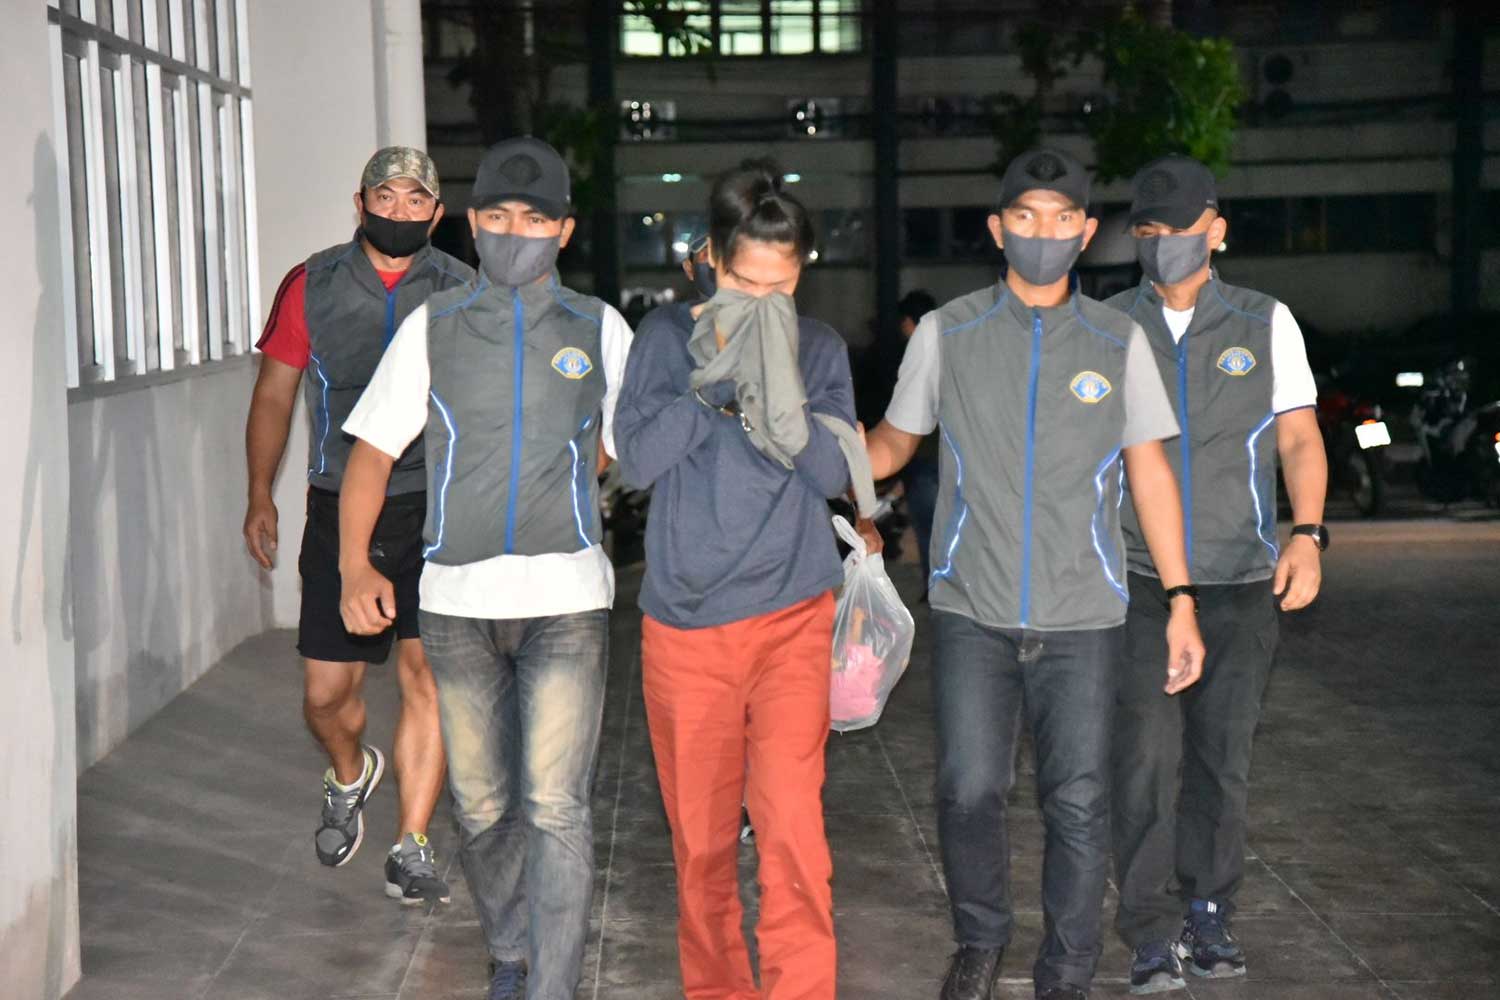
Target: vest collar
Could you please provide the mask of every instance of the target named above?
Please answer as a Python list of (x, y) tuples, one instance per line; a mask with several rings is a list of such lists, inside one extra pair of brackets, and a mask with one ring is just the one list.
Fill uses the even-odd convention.
[[(1220, 287), (1220, 280), (1216, 269), (1211, 268), (1209, 280), (1199, 289), (1194, 305), (1194, 312), (1184, 339), (1202, 329), (1206, 324), (1220, 316), (1226, 307)], [(1136, 307), (1130, 310), (1131, 315), (1147, 329), (1159, 328), (1165, 330), (1166, 326), (1163, 314), (1164, 300), (1148, 277), (1142, 277)]]
[(1070, 289), (1069, 295), (1061, 304), (1051, 307), (1034, 307), (1026, 305), (1002, 280), (998, 285), (996, 294), (1000, 299), (1000, 311), (1027, 332), (1031, 330), (1035, 319), (1040, 315), (1044, 334), (1052, 332), (1075, 320), (1078, 309), (1076, 288)]
[[(361, 237), (357, 231), (353, 240), (353, 250), (351, 256), (351, 269), (357, 281), (383, 298), (387, 295), (387, 289), (363, 248)], [(412, 256), (408, 267), (392, 290), (401, 286), (422, 269), (432, 254), (432, 247), (430, 241)]]
[(481, 269), (477, 272), (476, 281), (480, 297), (499, 307), (512, 308), (518, 296), (526, 315), (526, 322), (530, 325), (559, 301), (560, 284), (555, 270), (546, 280), (516, 287), (494, 285)]

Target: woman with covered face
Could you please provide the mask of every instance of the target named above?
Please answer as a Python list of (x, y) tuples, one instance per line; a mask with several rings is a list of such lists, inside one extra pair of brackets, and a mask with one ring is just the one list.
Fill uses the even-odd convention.
[[(768, 162), (749, 162), (717, 179), (710, 196), (708, 249), (717, 289), (705, 302), (664, 305), (643, 319), (622, 386), (615, 432), (623, 474), (632, 485), (654, 489), (642, 589), (642, 664), (645, 702), (662, 795), (672, 832), (680, 914), (678, 938), (683, 986), (687, 998), (832, 998), (836, 990), (829, 852), (821, 812), (834, 603), (832, 591), (843, 579), (825, 501), (846, 491), (851, 474), (839, 440), (852, 434), (855, 417), (845, 343), (828, 325), (797, 315), (792, 297), (815, 238), (807, 209), (783, 189), (780, 170)], [(756, 987), (742, 930), (737, 880), (737, 852), (742, 794), (756, 831), (762, 900), (757, 931), (761, 988)]]

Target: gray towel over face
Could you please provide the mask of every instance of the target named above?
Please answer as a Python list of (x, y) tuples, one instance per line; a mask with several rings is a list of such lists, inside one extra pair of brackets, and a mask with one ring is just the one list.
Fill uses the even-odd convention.
[[(794, 458), (806, 446), (809, 435), (806, 392), (800, 376), (798, 319), (793, 298), (780, 292), (757, 297), (737, 290), (721, 287), (702, 309), (687, 347), (698, 367), (690, 378), (694, 390), (726, 380), (735, 383), (738, 405), (748, 424), (747, 433), (757, 450), (791, 470)], [(869, 458), (853, 426), (822, 414), (811, 414), (837, 438), (849, 467), (860, 516), (869, 516), (876, 504)], [(724, 348), (719, 348), (716, 332), (724, 337)]]

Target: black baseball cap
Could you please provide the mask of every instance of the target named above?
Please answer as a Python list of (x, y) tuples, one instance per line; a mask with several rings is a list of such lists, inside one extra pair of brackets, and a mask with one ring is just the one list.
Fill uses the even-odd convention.
[(1130, 183), (1133, 197), (1129, 221), (1131, 225), (1143, 222), (1163, 223), (1175, 229), (1186, 229), (1195, 224), (1206, 208), (1219, 209), (1215, 178), (1210, 170), (1200, 162), (1184, 155), (1172, 154), (1153, 161), (1139, 170)]
[(1062, 195), (1081, 208), (1087, 208), (1090, 191), (1090, 178), (1088, 172), (1076, 159), (1061, 151), (1043, 148), (1026, 152), (1013, 159), (1006, 169), (1002, 179), (999, 206), (1002, 210), (1012, 204), (1025, 192), (1033, 190), (1049, 190)]
[(566, 162), (554, 148), (542, 140), (527, 136), (500, 141), (489, 148), (478, 166), (469, 207), (480, 210), (510, 199), (525, 202), (555, 220), (571, 213), (570, 175)]

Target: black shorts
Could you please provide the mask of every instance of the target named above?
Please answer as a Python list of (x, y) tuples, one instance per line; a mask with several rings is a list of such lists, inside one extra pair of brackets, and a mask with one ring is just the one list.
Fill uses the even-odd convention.
[(299, 560), (302, 585), (298, 650), (304, 658), (328, 661), (382, 663), (387, 659), (394, 639), (418, 638), (419, 584), (424, 561), (422, 557), (425, 493), (411, 493), (388, 497), (373, 531), (370, 546), (371, 563), (393, 582), (398, 613), (393, 627), (376, 636), (356, 636), (345, 629), (340, 611), (341, 585), (339, 566), (338, 494), (310, 486), (307, 505), (307, 518)]

